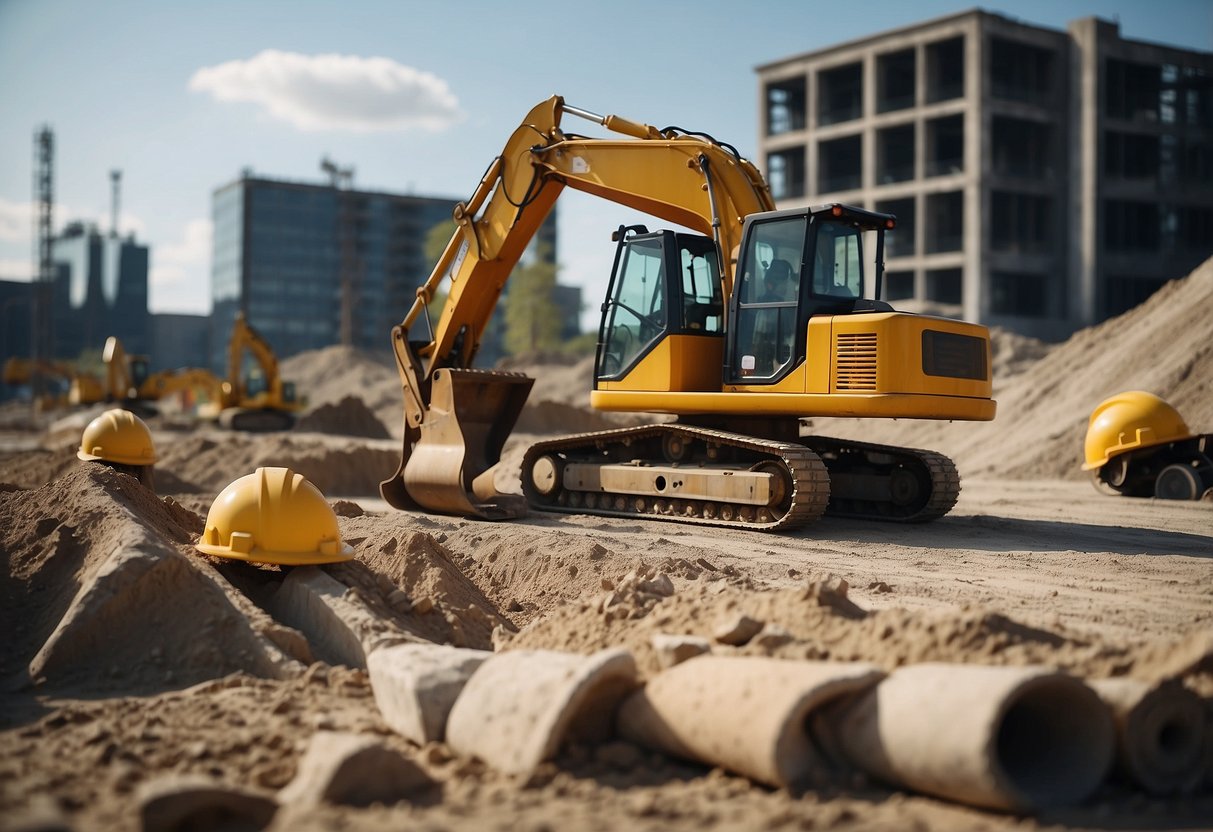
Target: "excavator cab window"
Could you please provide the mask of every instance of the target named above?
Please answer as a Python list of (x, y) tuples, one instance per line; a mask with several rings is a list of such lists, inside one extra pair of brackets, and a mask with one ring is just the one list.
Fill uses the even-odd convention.
[(735, 336), (732, 343), (734, 376), (738, 378), (772, 380), (780, 376), (796, 362), (797, 342), (796, 336), (802, 290), (801, 279), (807, 220), (802, 214), (753, 224), (747, 239), (747, 247), (739, 263), (740, 272)]
[(717, 334), (723, 331), (723, 306), (716, 247), (710, 239), (695, 235), (675, 234), (678, 245), (679, 271), (682, 277), (681, 284), (682, 330), (687, 333), (702, 334)]
[(665, 333), (667, 328), (667, 296), (664, 233), (626, 236), (619, 241), (615, 273), (612, 278), (610, 294), (605, 304), (597, 373), (597, 377), (617, 377), (625, 371)]
[(863, 290), (862, 255), (861, 237), (858, 228), (836, 222), (820, 221), (815, 224), (817, 229), (812, 287), (813, 294), (848, 300), (853, 300), (862, 296)]

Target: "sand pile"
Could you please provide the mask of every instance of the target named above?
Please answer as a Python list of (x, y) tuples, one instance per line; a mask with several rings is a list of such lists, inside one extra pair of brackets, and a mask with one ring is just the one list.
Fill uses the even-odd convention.
[(934, 449), (953, 457), (963, 474), (1029, 479), (1044, 478), (1083, 479), (1089, 476), (1080, 469), (1083, 441), (1091, 411), (1102, 399), (1127, 390), (1143, 390), (1157, 394), (1176, 408), (1195, 432), (1213, 432), (1213, 317), (1207, 311), (1213, 303), (1213, 260), (1209, 260), (1187, 277), (1167, 284), (1142, 305), (1118, 317), (1079, 332), (1006, 381), (995, 378), (998, 415), (991, 423), (812, 419), (814, 432)]
[(327, 496), (378, 496), (379, 481), (387, 478), (399, 464), (400, 448), (393, 440), (370, 441), (316, 434), (294, 434), (284, 433), (261, 435), (210, 432), (182, 437), (171, 442), (158, 445), (157, 477), (163, 469), (204, 492), (217, 493), (232, 481), (265, 466), (288, 467), (304, 475)]
[(362, 399), (350, 394), (336, 403), (324, 404), (308, 411), (300, 418), (295, 427), (295, 431), (322, 433), (378, 439), (389, 439), (390, 434), (384, 425), (366, 405)]
[(301, 671), (296, 659), (307, 660), (306, 648), (290, 652), (298, 643), (234, 589), (200, 558), (184, 554), (202, 519), (169, 500), (161, 500), (130, 477), (99, 465), (79, 466), (59, 480), (36, 490), (0, 492), (0, 550), (6, 554), (6, 570), (0, 577), (0, 630), (6, 634), (1, 671), (7, 677), (29, 675), (58, 687), (77, 684), (90, 691), (119, 689), (134, 692), (174, 688), (241, 670), (273, 678)]
[(366, 408), (395, 436), (402, 436), (402, 394), (399, 377), (390, 355), (385, 352), (381, 354), (338, 345), (318, 350), (303, 352), (284, 360), (281, 365), (282, 378), (295, 382), (299, 395), (305, 397), (308, 407), (303, 416), (327, 405), (336, 405), (351, 396), (361, 399)]

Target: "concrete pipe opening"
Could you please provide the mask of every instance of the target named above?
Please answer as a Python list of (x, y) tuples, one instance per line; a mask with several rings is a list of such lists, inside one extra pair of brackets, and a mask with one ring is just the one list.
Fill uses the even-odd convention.
[(1110, 714), (1093, 692), (1077, 680), (1061, 677), (1044, 677), (1031, 680), (1008, 698), (996, 732), (993, 753), (996, 777), (1021, 806), (1052, 807), (1069, 805), (1089, 795), (1104, 777), (1112, 760), (1113, 746)]

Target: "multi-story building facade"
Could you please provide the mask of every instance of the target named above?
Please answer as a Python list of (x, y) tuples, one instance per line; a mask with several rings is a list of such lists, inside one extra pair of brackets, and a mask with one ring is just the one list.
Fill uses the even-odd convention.
[[(433, 266), (424, 253), (427, 235), (436, 226), (451, 219), (456, 198), (410, 196), (268, 179), (247, 174), (213, 192), (213, 224), (211, 365), (217, 369), (226, 368), (226, 348), (235, 316), (242, 312), (280, 357), (341, 343), (379, 352), (390, 348), (390, 329), (402, 319)], [(552, 259), (556, 248), (555, 215), (536, 236)], [(481, 362), (491, 362), (500, 356), (500, 345), (489, 340), (481, 349)]]
[(1126, 310), (1169, 280), (1184, 275), (1213, 252), (1213, 54), (1122, 39), (1116, 24), (1090, 17), (1072, 22), (1065, 31), (1033, 26), (977, 9), (759, 66), (761, 162), (779, 207), (840, 201), (898, 215), (898, 226), (887, 242), (885, 297), (903, 309), (954, 315), (1052, 340)]
[(137, 243), (134, 238), (102, 233), (95, 227), (76, 222), (67, 225), (63, 232), (52, 240), (51, 251), (55, 269), (53, 316), (53, 357), (63, 359), (76, 359), (85, 351), (100, 353), (108, 336), (117, 336), (128, 353), (145, 353), (151, 347), (148, 302), (149, 248)]

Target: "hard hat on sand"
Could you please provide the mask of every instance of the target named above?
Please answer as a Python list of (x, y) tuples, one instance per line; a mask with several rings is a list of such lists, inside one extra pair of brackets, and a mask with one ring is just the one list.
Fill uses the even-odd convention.
[(353, 548), (342, 542), (336, 515), (319, 490), (304, 477), (288, 468), (266, 467), (233, 481), (216, 498), (208, 514), (203, 534), (195, 548), (206, 554), (244, 561), (285, 565), (310, 565), (342, 562), (353, 558)]
[(1116, 455), (1132, 450), (1191, 438), (1192, 433), (1176, 409), (1154, 394), (1141, 391), (1131, 391), (1118, 394), (1100, 402), (1091, 415), (1084, 445), (1085, 463), (1082, 470), (1091, 470), (1100, 468)]
[(106, 411), (95, 418), (85, 427), (77, 455), (82, 461), (99, 461), (134, 466), (153, 465), (157, 458), (149, 428), (137, 415), (125, 410), (118, 408)]

